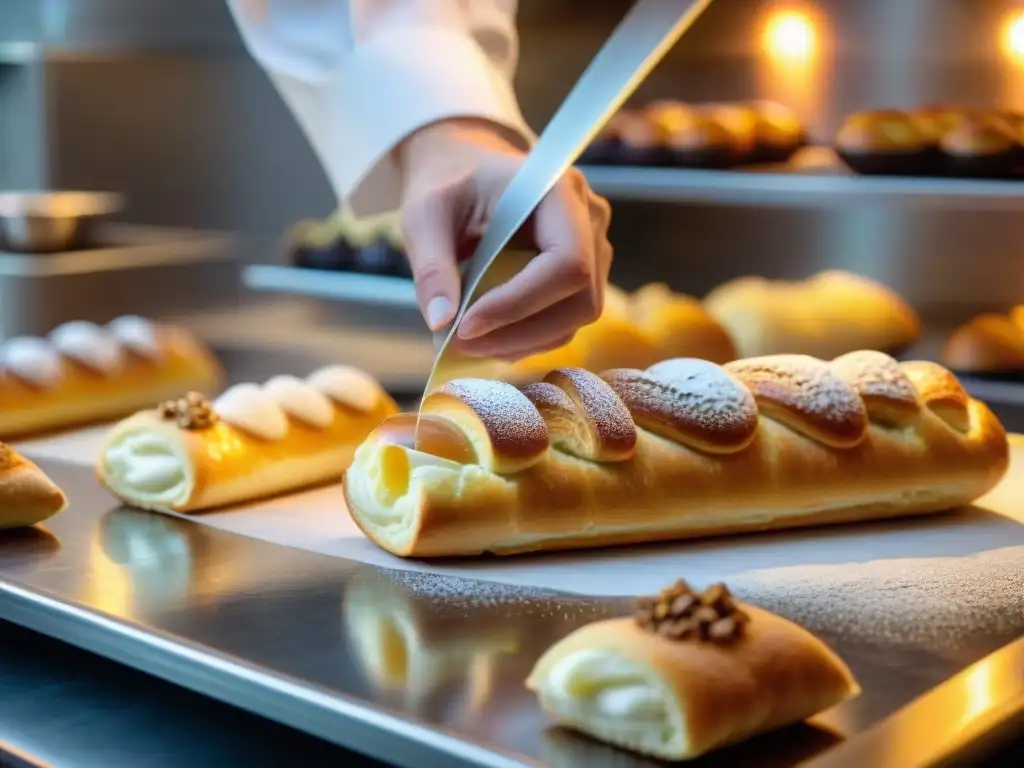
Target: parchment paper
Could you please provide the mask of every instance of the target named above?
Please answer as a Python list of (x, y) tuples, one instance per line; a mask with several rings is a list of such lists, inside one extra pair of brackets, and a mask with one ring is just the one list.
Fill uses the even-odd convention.
[[(595, 595), (632, 595), (658, 589), (681, 575), (699, 584), (761, 570), (804, 565), (862, 563), (883, 559), (961, 557), (1024, 544), (1024, 447), (1015, 444), (1011, 469), (1004, 483), (974, 507), (947, 514), (859, 525), (826, 527), (671, 544), (501, 558), (422, 562), (399, 559), (379, 549), (364, 537), (348, 516), (340, 486), (328, 486), (234, 509), (193, 516), (195, 521), (261, 540), (393, 568), (434, 572)], [(16, 448), (31, 458), (53, 459), (79, 464), (91, 464), (106, 428), (101, 427), (15, 444)]]

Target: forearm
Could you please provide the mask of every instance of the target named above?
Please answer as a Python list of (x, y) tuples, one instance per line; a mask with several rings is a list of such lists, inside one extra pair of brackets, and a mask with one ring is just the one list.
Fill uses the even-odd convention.
[(524, 145), (533, 138), (521, 115), (511, 83), (517, 57), (514, 0), (350, 0), (228, 0), (248, 48), (270, 76), (312, 144), (339, 198), (348, 199), (357, 212), (370, 214), (398, 206), (400, 182), (391, 151), (419, 128), (450, 118), (469, 117), (494, 123)]

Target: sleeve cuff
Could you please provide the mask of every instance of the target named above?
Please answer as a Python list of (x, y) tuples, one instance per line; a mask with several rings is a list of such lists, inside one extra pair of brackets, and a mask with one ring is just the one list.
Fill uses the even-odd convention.
[(322, 93), (316, 114), (300, 116), (338, 196), (346, 199), (357, 215), (371, 215), (399, 207), (400, 179), (389, 152), (413, 131), (439, 120), (460, 117), (472, 117), (491, 121), (521, 138), (524, 146), (529, 146), (535, 137), (522, 116), (511, 84), (496, 70), (476, 43), (468, 35), (441, 28), (411, 30), (396, 30), (365, 42), (345, 56), (335, 77), (313, 86)]

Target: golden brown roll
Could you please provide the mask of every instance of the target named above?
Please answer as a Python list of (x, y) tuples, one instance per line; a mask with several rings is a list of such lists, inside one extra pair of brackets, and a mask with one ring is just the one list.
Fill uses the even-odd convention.
[(722, 366), (696, 359), (670, 359), (645, 370), (610, 370), (599, 377), (581, 370), (552, 372), (544, 381), (566, 396), (484, 380), (453, 381), (425, 398), (421, 412), (449, 421), (474, 449), (473, 460), (454, 461), (408, 447), (409, 441), (368, 437), (345, 476), (345, 493), (351, 517), (376, 544), (402, 557), (432, 557), (595, 547), (927, 513), (966, 505), (992, 488), (1008, 469), (1008, 447), (1005, 429), (983, 403), (970, 399), (949, 372), (934, 363), (900, 363), (879, 352), (861, 350), (828, 363), (806, 356), (784, 355), (738, 361)]
[(852, 169), (858, 173), (870, 175), (929, 175), (937, 171), (937, 159), (934, 154), (932, 137), (923, 130), (921, 124), (910, 115), (896, 110), (885, 109), (860, 112), (850, 116), (841, 127), (835, 138), (835, 148), (840, 158)]
[(552, 646), (539, 660), (525, 683), (557, 722), (605, 742), (654, 758), (676, 761), (693, 759), (722, 746), (802, 721), (859, 694), (860, 687), (844, 662), (814, 635), (786, 619), (753, 606), (735, 602), (724, 585), (713, 585), (700, 594), (680, 581), (656, 597), (640, 601), (635, 616), (600, 621), (582, 627)]
[(895, 352), (913, 343), (920, 333), (920, 322), (911, 307), (889, 288), (865, 277), (840, 270), (827, 270), (802, 281), (767, 280), (759, 277), (744, 277), (723, 284), (705, 296), (704, 307), (726, 330), (732, 338), (741, 357), (794, 353), (829, 359), (854, 350), (867, 349)]
[(120, 417), (189, 389), (211, 394), (219, 388), (222, 378), (219, 365), (202, 342), (183, 328), (157, 324), (132, 315), (116, 319), (105, 327), (80, 320), (57, 327), (47, 338), (19, 336), (0, 344), (0, 439)]
[(659, 360), (676, 356), (698, 357), (720, 363), (735, 359), (736, 351), (730, 336), (717, 321), (712, 319), (699, 300), (671, 291), (665, 284), (653, 283), (644, 286), (631, 295), (608, 285), (604, 310), (599, 320), (579, 330), (571, 343), (552, 351), (528, 357), (515, 364), (516, 371), (525, 374), (542, 374), (555, 368), (574, 367), (597, 370), (615, 367), (645, 367)]
[(1019, 307), (1014, 309), (1016, 314), (1005, 315), (990, 313), (977, 316), (953, 331), (945, 343), (942, 352), (942, 362), (959, 373), (980, 375), (1019, 374), (1024, 371), (1024, 325)]
[(190, 512), (242, 502), (340, 478), (360, 442), (379, 422), (398, 411), (394, 402), (371, 377), (358, 370), (344, 366), (328, 366), (303, 379), (280, 375), (260, 385), (245, 383), (230, 387), (212, 403), (196, 392), (166, 402), (156, 409), (139, 412), (114, 426), (107, 435), (96, 462), (96, 472), (103, 485), (129, 505), (156, 511)]
[(750, 105), (756, 116), (753, 161), (758, 162), (776, 163), (788, 161), (806, 142), (806, 129), (795, 112), (787, 107), (775, 102), (756, 102)]
[(62, 490), (36, 465), (0, 441), (0, 529), (27, 527), (37, 524), (63, 511), (67, 506), (67, 499)]
[(758, 111), (750, 105), (727, 103), (713, 103), (700, 106), (701, 114), (723, 127), (732, 136), (733, 164), (741, 164), (752, 162), (755, 158), (760, 120)]
[(618, 159), (622, 164), (642, 166), (660, 166), (668, 164), (671, 159), (665, 143), (668, 135), (664, 125), (654, 120), (643, 110), (633, 113), (626, 113), (617, 121)]

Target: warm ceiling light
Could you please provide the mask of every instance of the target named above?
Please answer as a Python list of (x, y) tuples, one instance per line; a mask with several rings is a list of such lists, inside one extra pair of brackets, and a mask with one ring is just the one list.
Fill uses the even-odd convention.
[(772, 13), (767, 19), (764, 30), (764, 48), (771, 57), (784, 60), (804, 60), (812, 55), (815, 45), (815, 27), (809, 15), (798, 11), (783, 11)]
[(1007, 55), (1016, 60), (1024, 60), (1024, 12), (1018, 12), (1008, 18), (1004, 25), (1003, 40), (1003, 48)]

